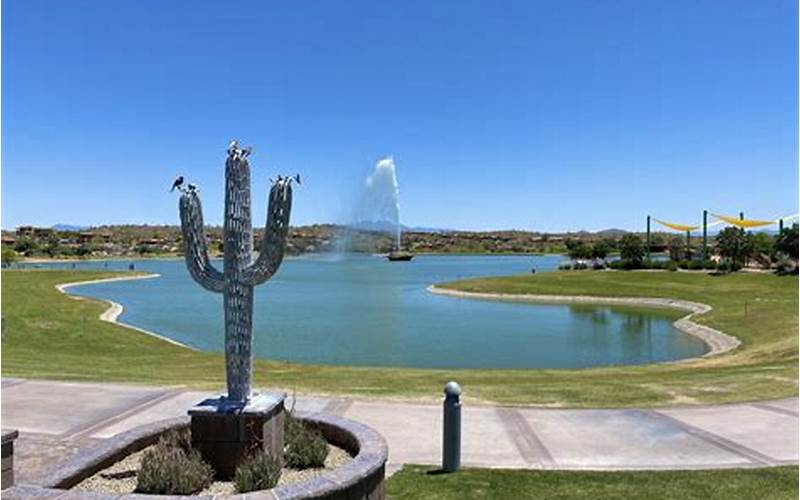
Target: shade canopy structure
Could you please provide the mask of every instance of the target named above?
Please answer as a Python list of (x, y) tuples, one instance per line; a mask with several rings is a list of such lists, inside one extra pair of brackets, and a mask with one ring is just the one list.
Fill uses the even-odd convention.
[(778, 220), (741, 219), (737, 217), (727, 216), (713, 213), (709, 213), (713, 216), (723, 222), (742, 228), (754, 228), (767, 226), (777, 224)]
[[(650, 223), (651, 219), (664, 227), (677, 231), (685, 232), (687, 239), (687, 252), (690, 246), (690, 233), (702, 227), (703, 231), (702, 238), (702, 244), (703, 258), (708, 258), (708, 229), (714, 226), (728, 224), (744, 229), (763, 227), (778, 224), (780, 233), (782, 232), (784, 222), (797, 219), (799, 214), (790, 215), (771, 220), (745, 219), (743, 212), (737, 217), (718, 214), (703, 210), (702, 225), (693, 225), (673, 223), (657, 219), (648, 215), (647, 218), (647, 248), (648, 260), (650, 255)], [(709, 215), (717, 219), (712, 222), (707, 221)]]
[(690, 232), (695, 230), (699, 228), (699, 225), (687, 225), (667, 222), (654, 218), (653, 219), (654, 221), (666, 227), (677, 231), (686, 232)]

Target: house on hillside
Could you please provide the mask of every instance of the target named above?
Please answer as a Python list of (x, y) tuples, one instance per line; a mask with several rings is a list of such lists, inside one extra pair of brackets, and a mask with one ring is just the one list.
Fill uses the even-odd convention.
[(104, 243), (110, 242), (112, 238), (112, 233), (107, 231), (86, 231), (78, 234), (77, 241), (80, 244), (88, 243), (96, 239), (100, 240)]
[(55, 231), (51, 228), (46, 228), (30, 226), (19, 226), (16, 230), (16, 237), (42, 238), (49, 237), (54, 235)]

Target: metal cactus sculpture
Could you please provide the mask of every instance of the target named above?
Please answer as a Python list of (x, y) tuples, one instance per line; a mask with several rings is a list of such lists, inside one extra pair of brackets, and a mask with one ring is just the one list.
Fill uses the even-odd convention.
[(269, 280), (279, 267), (284, 255), (292, 201), (292, 178), (279, 177), (273, 183), (269, 192), (268, 215), (259, 255), (253, 260), (253, 234), (251, 220), (250, 170), (248, 159), (250, 148), (242, 149), (235, 140), (229, 147), (225, 170), (225, 201), (223, 242), (224, 260), (222, 273), (208, 261), (201, 202), (196, 188), (191, 185), (184, 188), (181, 184), (180, 212), (186, 264), (192, 277), (206, 290), (223, 294), (225, 325), (225, 349), (228, 403), (246, 403), (251, 393), (252, 369), (252, 324), (254, 287)]

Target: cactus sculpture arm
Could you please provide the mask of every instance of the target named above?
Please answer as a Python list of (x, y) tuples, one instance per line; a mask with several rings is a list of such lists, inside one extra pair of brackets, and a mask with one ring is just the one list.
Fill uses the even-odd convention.
[(212, 292), (220, 293), (224, 291), (225, 285), (222, 273), (212, 266), (209, 260), (207, 252), (201, 203), (196, 191), (190, 190), (183, 192), (180, 199), (180, 214), (186, 264), (191, 276), (204, 288)]
[(292, 191), (290, 181), (280, 181), (273, 184), (270, 190), (268, 213), (263, 239), (261, 245), (259, 256), (256, 261), (247, 271), (247, 278), (251, 285), (259, 285), (269, 280), (279, 267), (283, 258), (286, 245), (292, 201)]

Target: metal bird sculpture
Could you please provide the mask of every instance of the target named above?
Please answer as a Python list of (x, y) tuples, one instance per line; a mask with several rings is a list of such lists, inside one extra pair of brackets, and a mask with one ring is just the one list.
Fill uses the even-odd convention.
[(301, 178), (299, 173), (294, 176), (286, 176), (278, 175), (275, 179), (269, 178), (270, 182), (273, 184), (279, 183), (286, 184), (290, 184), (295, 181), (299, 186), (301, 183)]
[(176, 188), (180, 190), (184, 182), (184, 177), (182, 176), (178, 176), (174, 181), (170, 190), (170, 192), (173, 192)]

